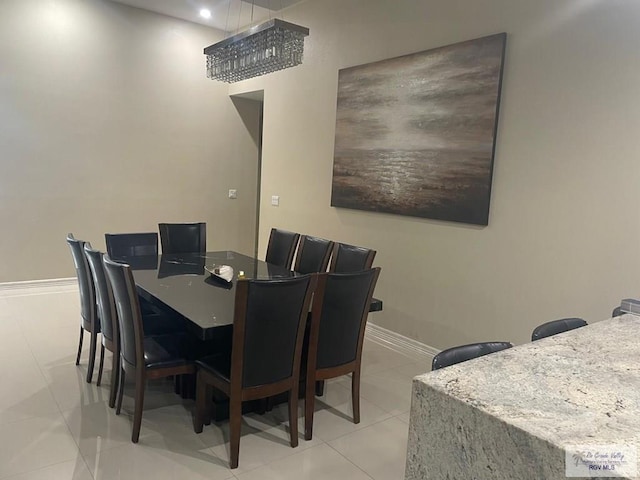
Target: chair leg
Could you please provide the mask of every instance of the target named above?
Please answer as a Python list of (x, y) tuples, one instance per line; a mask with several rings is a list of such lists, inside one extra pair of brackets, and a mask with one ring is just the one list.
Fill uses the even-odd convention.
[(298, 382), (296, 382), (294, 387), (290, 390), (289, 395), (289, 411), (290, 433), (290, 443), (292, 448), (298, 447), (298, 421), (297, 417), (298, 405)]
[(117, 406), (116, 411), (116, 415), (120, 415), (121, 411), (123, 396), (125, 380), (125, 370), (120, 367), (119, 383), (118, 392)]
[(112, 376), (110, 390), (109, 403), (109, 407), (112, 408), (115, 406), (116, 398), (118, 392), (119, 378), (120, 369), (118, 364), (119, 356), (116, 352), (113, 352), (112, 359)]
[(178, 395), (182, 395), (182, 383), (180, 380), (181, 376), (176, 374), (173, 378), (174, 382), (174, 393)]
[(80, 326), (80, 330), (79, 341), (77, 356), (76, 361), (76, 365), (79, 365), (81, 353), (82, 352), (83, 338), (84, 330), (82, 326)]
[(321, 396), (324, 394), (324, 388), (325, 384), (324, 380), (320, 380), (315, 382), (315, 395), (320, 397)]
[(182, 398), (187, 399), (195, 399), (195, 387), (194, 383), (196, 378), (191, 374), (182, 374), (180, 376), (181, 390), (181, 394)]
[(263, 398), (256, 401), (256, 403), (255, 412), (260, 415), (264, 415), (267, 411), (267, 398)]
[(239, 448), (241, 432), (242, 410), (242, 403), (240, 400), (230, 399), (230, 468), (234, 469), (238, 467), (239, 457)]
[(360, 368), (356, 368), (356, 370), (352, 374), (352, 397), (353, 419), (354, 423), (356, 424), (360, 423), (360, 403), (359, 399), (360, 395)]
[(146, 381), (144, 370), (140, 373), (136, 371), (135, 401), (133, 425), (132, 440), (133, 443), (138, 443), (141, 426), (141, 423), (143, 410)]
[(87, 383), (91, 383), (93, 372), (95, 361), (96, 350), (97, 344), (97, 333), (94, 331), (91, 332), (89, 361), (88, 365), (86, 381)]
[(194, 420), (194, 429), (195, 433), (200, 433), (203, 431), (205, 412), (207, 407), (206, 403), (207, 397), (207, 385), (204, 380), (202, 374), (198, 372), (196, 383), (196, 400)]
[(315, 384), (314, 379), (307, 380), (307, 385), (305, 393), (305, 440), (312, 440), (313, 422), (314, 413), (315, 395), (314, 388)]
[(99, 365), (97, 383), (96, 381), (96, 386), (100, 386), (102, 377), (103, 370), (104, 358), (105, 348), (103, 344), (102, 346), (101, 344)]
[(203, 421), (205, 425), (211, 425), (212, 419), (212, 410), (213, 406), (212, 397), (212, 393), (211, 389), (207, 384), (205, 392), (205, 405)]

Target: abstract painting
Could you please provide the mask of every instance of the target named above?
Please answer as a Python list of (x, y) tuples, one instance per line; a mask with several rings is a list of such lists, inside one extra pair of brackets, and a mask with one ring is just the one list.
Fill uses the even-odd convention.
[(335, 143), (331, 206), (412, 216), (481, 225), (488, 225), (493, 163), (506, 38), (506, 34), (502, 33), (430, 50), (339, 70)]

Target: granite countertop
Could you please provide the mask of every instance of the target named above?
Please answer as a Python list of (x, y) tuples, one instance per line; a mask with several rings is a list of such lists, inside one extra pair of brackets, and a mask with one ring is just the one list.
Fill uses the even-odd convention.
[(415, 381), (423, 382), (431, 387), (560, 447), (584, 443), (623, 443), (640, 445), (640, 316), (624, 315), (561, 334), (456, 365), (417, 377)]

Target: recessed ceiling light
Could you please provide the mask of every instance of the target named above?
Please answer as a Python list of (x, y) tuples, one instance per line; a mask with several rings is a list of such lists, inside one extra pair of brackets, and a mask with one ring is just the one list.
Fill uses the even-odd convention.
[(211, 18), (211, 11), (205, 8), (202, 8), (199, 13), (201, 17), (207, 19)]

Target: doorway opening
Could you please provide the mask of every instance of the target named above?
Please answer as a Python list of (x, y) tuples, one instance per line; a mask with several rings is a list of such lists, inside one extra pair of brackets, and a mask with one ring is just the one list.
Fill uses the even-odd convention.
[(256, 160), (255, 169), (249, 169), (248, 175), (255, 175), (255, 213), (251, 213), (250, 216), (254, 216), (255, 220), (253, 235), (253, 252), (254, 258), (258, 258), (259, 233), (260, 221), (260, 207), (261, 185), (263, 128), (264, 90), (254, 91), (231, 95), (231, 99), (255, 147), (255, 158)]

